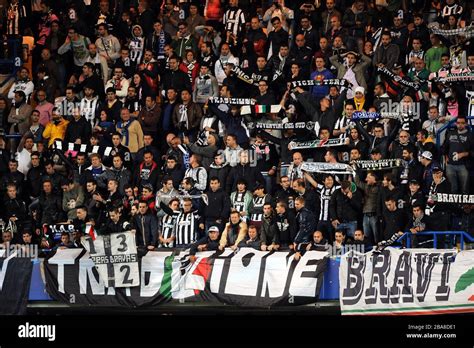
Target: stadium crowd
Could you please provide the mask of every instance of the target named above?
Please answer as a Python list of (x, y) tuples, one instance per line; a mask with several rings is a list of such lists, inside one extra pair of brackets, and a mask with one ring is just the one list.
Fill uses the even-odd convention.
[[(2, 245), (36, 243), (43, 249), (80, 247), (80, 236), (135, 230), (137, 246), (144, 249), (190, 247), (192, 252), (244, 247), (266, 250), (294, 249), (298, 254), (327, 245), (362, 244), (367, 247), (389, 241), (403, 232), (462, 230), (474, 234), (474, 203), (458, 204), (436, 201), (435, 194), (473, 194), (474, 140), (469, 115), (474, 115), (474, 52), (472, 16), (468, 1), (454, 0), (232, 0), (180, 1), (172, 0), (11, 0), (2, 2), (2, 74), (8, 74), (14, 65), (17, 77), (0, 98), (0, 172)], [(432, 247), (430, 236), (420, 236), (414, 240), (415, 246)]]

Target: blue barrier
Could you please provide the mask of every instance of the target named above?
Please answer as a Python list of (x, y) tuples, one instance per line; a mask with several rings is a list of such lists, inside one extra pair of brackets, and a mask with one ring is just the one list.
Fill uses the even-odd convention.
[(464, 250), (464, 244), (466, 239), (469, 243), (474, 243), (474, 237), (464, 231), (426, 231), (420, 232), (414, 234), (410, 232), (405, 232), (397, 241), (401, 243), (405, 241), (406, 248), (411, 248), (411, 240), (412, 240), (411, 236), (420, 235), (433, 235), (433, 246), (436, 250), (438, 247), (438, 236), (444, 236), (448, 235), (453, 236), (460, 236), (460, 246), (461, 250)]
[(36, 260), (32, 260), (33, 264), (32, 276), (30, 285), (29, 298), (30, 301), (40, 301), (53, 300), (48, 294), (45, 287), (45, 283), (41, 275), (41, 266), (42, 260), (38, 259), (34, 259)]

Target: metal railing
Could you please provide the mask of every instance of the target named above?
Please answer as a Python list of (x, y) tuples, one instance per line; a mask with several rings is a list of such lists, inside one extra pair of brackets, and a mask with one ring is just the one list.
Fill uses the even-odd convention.
[(420, 236), (418, 235), (424, 236), (429, 235), (433, 236), (433, 248), (437, 250), (438, 244), (438, 240), (439, 236), (443, 237), (448, 235), (451, 236), (459, 236), (460, 248), (462, 250), (464, 250), (464, 246), (466, 241), (470, 243), (474, 243), (474, 237), (464, 231), (426, 231), (420, 232), (414, 234), (410, 232), (405, 232), (397, 241), (401, 243), (405, 241), (405, 245), (407, 248), (411, 248), (412, 240), (412, 236)]
[[(437, 131), (436, 136), (436, 144), (437, 148), (440, 148), (442, 144), (441, 143), (441, 135), (445, 132), (451, 128), (456, 121), (456, 118), (454, 118), (444, 125)], [(469, 116), (465, 118), (468, 120), (474, 120), (474, 116)], [(468, 124), (468, 128), (472, 129), (474, 128), (469, 125)]]

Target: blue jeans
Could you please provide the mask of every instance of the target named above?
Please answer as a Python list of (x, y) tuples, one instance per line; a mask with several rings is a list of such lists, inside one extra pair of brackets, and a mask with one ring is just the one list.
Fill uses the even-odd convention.
[(369, 216), (366, 214), (364, 214), (363, 219), (363, 229), (364, 233), (372, 244), (375, 244), (379, 242), (379, 240), (377, 228), (377, 215)]
[(357, 221), (351, 221), (349, 222), (341, 223), (337, 225), (336, 229), (345, 231), (346, 235), (346, 237), (350, 237), (353, 238), (354, 236), (355, 231), (357, 228)]
[(469, 192), (469, 173), (465, 165), (460, 164), (460, 165), (447, 164), (446, 170), (446, 174), (449, 179), (450, 183), (451, 183), (452, 193), (459, 194), (463, 193), (466, 194)]

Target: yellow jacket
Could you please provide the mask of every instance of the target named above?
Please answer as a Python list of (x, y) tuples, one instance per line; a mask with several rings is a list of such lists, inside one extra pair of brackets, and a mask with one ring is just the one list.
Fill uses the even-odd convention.
[(49, 140), (48, 145), (49, 148), (57, 138), (58, 139), (64, 140), (67, 128), (69, 121), (63, 119), (60, 123), (56, 125), (51, 121), (47, 123), (45, 129), (43, 133), (43, 137)]

